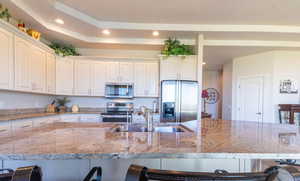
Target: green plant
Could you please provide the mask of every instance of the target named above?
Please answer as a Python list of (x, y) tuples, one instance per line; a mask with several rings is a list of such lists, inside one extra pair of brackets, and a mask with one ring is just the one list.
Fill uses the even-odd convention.
[(65, 97), (61, 99), (59, 98), (56, 99), (58, 106), (67, 106), (65, 105), (71, 101), (67, 99), (69, 98)]
[(166, 40), (165, 40), (163, 49), (161, 53), (167, 57), (172, 55), (176, 56), (183, 55), (183, 59), (185, 55), (194, 55), (194, 53), (193, 46), (183, 44), (182, 45), (180, 41), (175, 38), (170, 38)]
[(2, 4), (0, 4), (0, 18), (2, 19), (6, 19), (6, 21), (9, 21), (11, 17), (11, 15), (8, 10), (7, 8), (3, 8)]
[(52, 48), (53, 50), (54, 48), (54, 50), (57, 55), (65, 57), (66, 56), (78, 56), (80, 55), (72, 45), (64, 45), (57, 43), (53, 43), (48, 46)]

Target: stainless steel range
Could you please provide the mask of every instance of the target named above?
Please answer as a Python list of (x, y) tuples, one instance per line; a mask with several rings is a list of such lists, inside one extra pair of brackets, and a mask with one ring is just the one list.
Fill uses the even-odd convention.
[(132, 115), (134, 110), (134, 106), (132, 102), (108, 102), (106, 106), (106, 112), (101, 114), (103, 122), (132, 122)]

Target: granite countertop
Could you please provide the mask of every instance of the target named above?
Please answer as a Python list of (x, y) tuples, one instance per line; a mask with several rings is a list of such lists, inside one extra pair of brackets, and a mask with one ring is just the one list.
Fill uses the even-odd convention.
[(196, 132), (170, 133), (139, 133), (113, 132), (112, 129), (117, 124), (109, 123), (76, 123), (56, 122), (38, 127), (18, 129), (16, 132), (13, 128), (16, 122), (11, 121), (12, 129), (7, 132), (0, 132), (0, 159), (9, 160), (29, 160), (74, 159), (91, 159), (95, 158), (104, 159), (133, 158), (236, 158), (259, 159), (300, 159), (300, 128), (292, 125), (266, 124), (250, 122), (227, 121), (221, 120), (215, 121), (207, 119), (202, 121), (193, 121), (183, 124)]
[(0, 115), (0, 122), (3, 121), (15, 120), (22, 119), (34, 118), (43, 117), (59, 115), (70, 114), (100, 114), (104, 111), (82, 111), (75, 113), (71, 112), (59, 113), (49, 113), (45, 112), (39, 113), (28, 113), (18, 114), (4, 115)]

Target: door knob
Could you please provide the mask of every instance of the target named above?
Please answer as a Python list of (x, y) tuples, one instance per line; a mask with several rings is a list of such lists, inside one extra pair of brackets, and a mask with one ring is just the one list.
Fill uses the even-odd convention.
[(259, 112), (255, 114), (259, 115), (263, 115), (262, 114), (261, 112)]

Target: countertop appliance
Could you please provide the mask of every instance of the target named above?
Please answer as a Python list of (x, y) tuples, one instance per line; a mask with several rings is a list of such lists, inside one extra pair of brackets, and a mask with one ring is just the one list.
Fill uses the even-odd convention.
[(134, 110), (134, 106), (132, 102), (108, 102), (106, 106), (106, 112), (101, 114), (102, 116), (102, 121), (105, 122), (132, 122), (132, 115)]
[(133, 88), (133, 83), (106, 83), (105, 88), (105, 97), (108, 98), (133, 98), (134, 94), (133, 95), (134, 86)]
[(199, 94), (198, 85), (197, 81), (172, 80), (166, 80), (161, 82), (161, 121), (166, 122), (184, 122), (198, 119), (197, 116), (198, 98)]

